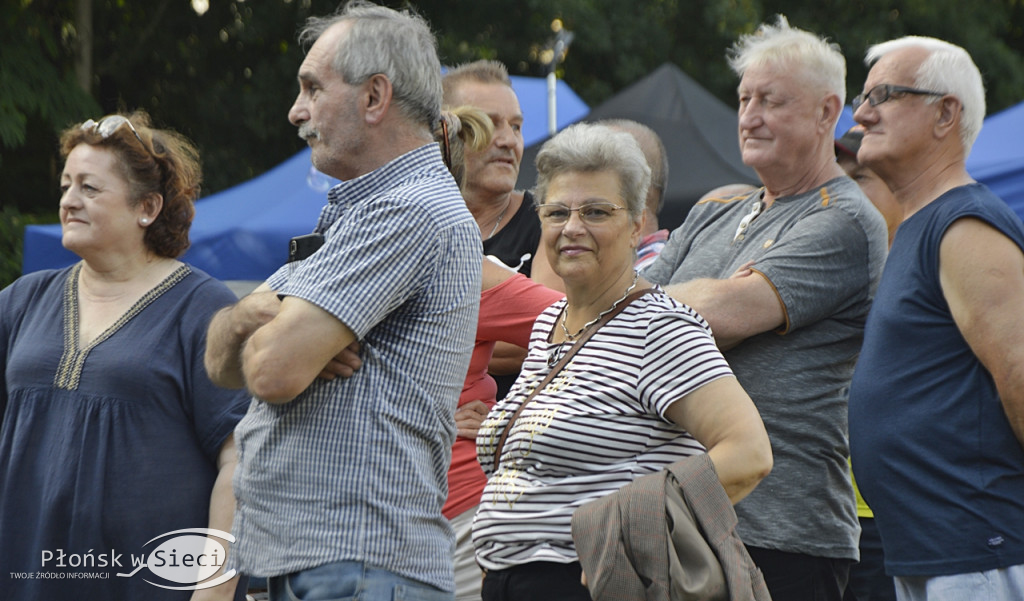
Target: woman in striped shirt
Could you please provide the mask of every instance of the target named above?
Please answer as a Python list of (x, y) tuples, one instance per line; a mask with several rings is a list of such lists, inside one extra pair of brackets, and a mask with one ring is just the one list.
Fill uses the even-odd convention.
[[(566, 298), (547, 309), (536, 321), (524, 367), (509, 395), (492, 409), (478, 432), (478, 458), (489, 478), (473, 526), (477, 561), (487, 572), (483, 588), (483, 601), (514, 599), (589, 600), (571, 537), (570, 520), (576, 507), (613, 492), (633, 480), (693, 454), (708, 452), (725, 491), (734, 504), (750, 492), (771, 468), (771, 448), (760, 417), (715, 344), (708, 324), (696, 313), (657, 288), (627, 304), (624, 299), (634, 291), (652, 287), (633, 269), (651, 171), (632, 136), (599, 125), (577, 124), (565, 130), (546, 143), (537, 158), (539, 176), (535, 194), (542, 226), (542, 240), (553, 268), (566, 284)], [(624, 304), (624, 308), (591, 336), (559, 374), (533, 397), (510, 427), (511, 418), (564, 354), (605, 315)], [(496, 446), (508, 426), (508, 434), (495, 463)]]

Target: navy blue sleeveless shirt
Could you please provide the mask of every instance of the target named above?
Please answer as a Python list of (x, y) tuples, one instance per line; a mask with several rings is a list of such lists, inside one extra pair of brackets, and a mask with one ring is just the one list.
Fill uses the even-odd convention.
[(951, 315), (939, 281), (939, 246), (947, 230), (958, 219), (969, 217), (985, 221), (1024, 249), (1024, 226), (1012, 210), (982, 184), (972, 184), (949, 191), (907, 219), (897, 231), (866, 326), (864, 342), (851, 386), (849, 413), (852, 460), (858, 486), (873, 511), (883, 540), (887, 572), (897, 576), (931, 576), (983, 571), (1024, 563), (1024, 452), (1005, 415), (993, 379), (965, 341)]

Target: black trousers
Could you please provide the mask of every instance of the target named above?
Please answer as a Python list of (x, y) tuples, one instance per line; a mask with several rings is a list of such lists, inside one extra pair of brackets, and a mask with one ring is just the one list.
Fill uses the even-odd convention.
[(568, 564), (540, 561), (525, 564), (502, 570), (489, 570), (484, 578), (482, 588), (482, 601), (592, 601), (589, 593), (580, 581), (582, 570), (578, 562)]
[(761, 569), (773, 601), (842, 601), (844, 591), (846, 587), (852, 560), (820, 557), (747, 546), (748, 551), (755, 564)]
[(849, 582), (844, 597), (844, 601), (896, 601), (894, 579), (884, 573), (884, 555), (880, 536), (874, 518), (859, 518), (862, 530), (859, 544), (860, 554), (860, 563), (851, 566)]

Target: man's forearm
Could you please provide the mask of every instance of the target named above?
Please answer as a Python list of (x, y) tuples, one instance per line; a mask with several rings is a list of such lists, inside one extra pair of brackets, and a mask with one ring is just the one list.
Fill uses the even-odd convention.
[(1003, 399), (1003, 406), (1009, 422), (1020, 445), (1024, 449), (1024, 399), (1017, 398), (1010, 401)]
[(992, 367), (986, 366), (993, 377), (1004, 413), (1020, 445), (1024, 449), (1024, 368), (1021, 363), (1024, 358), (1024, 353), (1018, 353), (1011, 351), (1005, 351), (1002, 355), (1000, 364)]
[(666, 292), (675, 299), (689, 306), (699, 313), (710, 325), (717, 344), (723, 350), (734, 347), (747, 337), (743, 331), (743, 311), (732, 306), (733, 302), (723, 290), (722, 281), (711, 279), (698, 279), (666, 287)]
[(690, 306), (709, 323), (719, 348), (729, 349), (752, 336), (781, 327), (785, 324), (785, 315), (780, 300), (766, 278), (759, 272), (745, 267), (728, 279), (701, 278), (665, 287), (666, 292), (675, 299)]
[(212, 382), (224, 388), (238, 389), (246, 387), (242, 369), (241, 350), (247, 337), (242, 330), (234, 324), (233, 314), (238, 304), (225, 308), (218, 312), (211, 321), (207, 334), (207, 342), (204, 361), (207, 372)]
[(276, 293), (265, 284), (233, 305), (218, 312), (211, 321), (207, 334), (207, 344), (204, 361), (210, 380), (224, 388), (240, 389), (246, 386), (242, 362), (242, 351), (246, 342), (253, 333), (276, 316), (280, 309), (281, 302)]

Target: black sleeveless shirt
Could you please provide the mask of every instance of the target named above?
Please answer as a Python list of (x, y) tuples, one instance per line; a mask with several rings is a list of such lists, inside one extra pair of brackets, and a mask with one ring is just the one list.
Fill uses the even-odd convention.
[(523, 200), (520, 207), (503, 228), (492, 237), (483, 241), (484, 254), (495, 256), (508, 266), (529, 277), (531, 274), (532, 262), (540, 240), (541, 226), (535, 209), (533, 196), (529, 191), (525, 191)]

